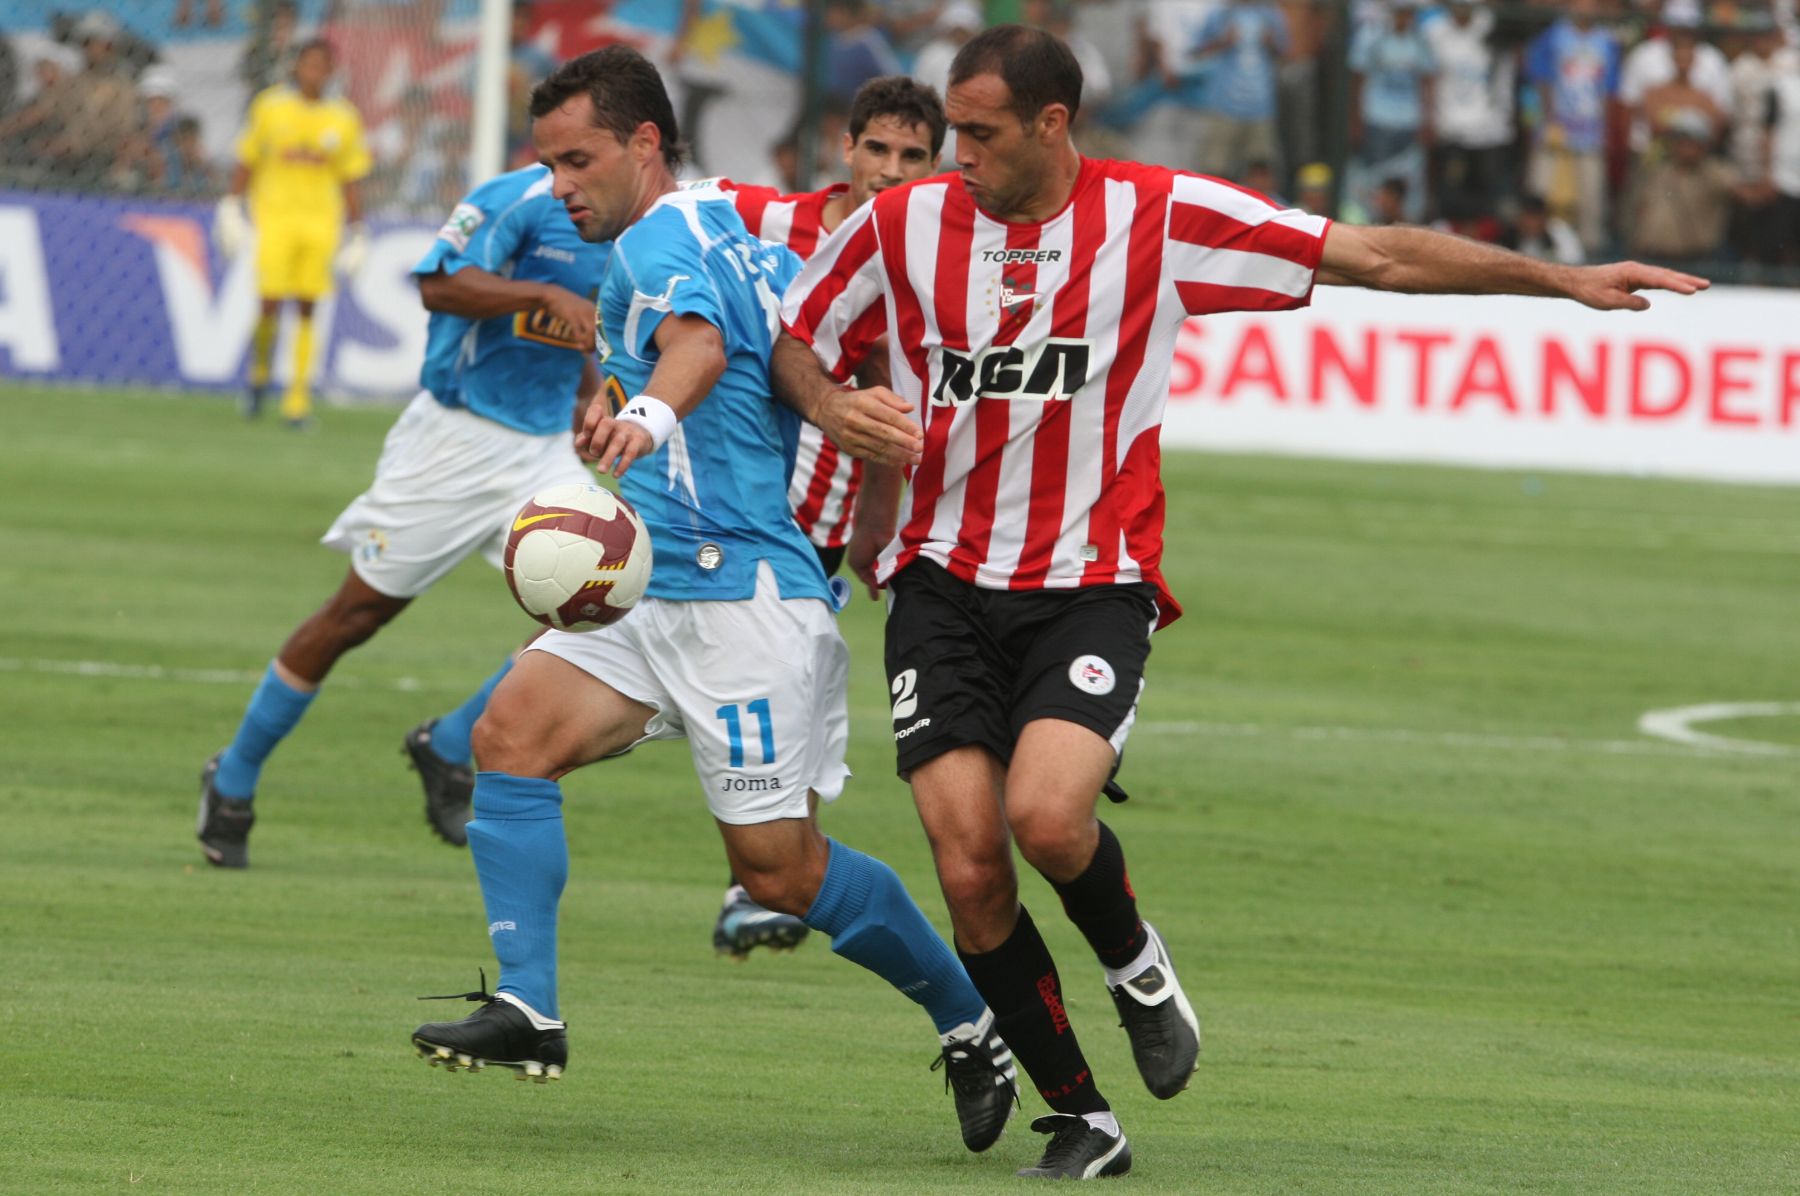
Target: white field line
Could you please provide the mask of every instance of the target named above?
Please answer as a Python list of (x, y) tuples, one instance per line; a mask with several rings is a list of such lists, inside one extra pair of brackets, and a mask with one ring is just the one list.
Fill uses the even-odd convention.
[[(201, 684), (254, 685), (262, 679), (263, 672), (226, 669), (200, 669), (127, 664), (118, 662), (12, 658), (0, 657), (0, 672), (20, 672), (108, 679), (166, 681)], [(365, 686), (402, 692), (414, 692), (427, 688), (417, 678), (401, 677), (374, 684), (352, 677), (333, 676), (330, 682), (334, 688), (361, 688)]]
[(1638, 728), (1641, 733), (1677, 743), (1711, 750), (1768, 756), (1800, 754), (1795, 748), (1785, 745), (1716, 735), (1695, 730), (1692, 724), (1746, 718), (1800, 715), (1800, 703), (1762, 702), (1716, 703), (1649, 711), (1639, 719)]
[[(1441, 747), (1534, 751), (1587, 751), (1607, 754), (1701, 756), (1739, 755), (1800, 756), (1800, 749), (1785, 745), (1727, 738), (1692, 730), (1690, 723), (1736, 718), (1800, 714), (1800, 703), (1723, 703), (1645, 713), (1637, 726), (1647, 739), (1586, 739), (1552, 736), (1526, 736), (1372, 727), (1287, 725), (1176, 720), (1142, 720), (1135, 725), (1139, 733), (1161, 736), (1192, 736), (1212, 738), (1274, 737), (1300, 741), (1376, 742)], [(182, 668), (114, 662), (0, 657), (0, 673), (19, 672), (107, 679), (160, 681), (197, 684), (255, 685), (263, 676), (260, 671)], [(334, 676), (330, 683), (337, 688), (372, 688), (414, 693), (429, 688), (416, 678), (402, 677), (371, 683), (354, 677)]]
[(1264, 724), (1148, 720), (1137, 723), (1137, 730), (1154, 735), (1189, 736), (1220, 738), (1278, 737), (1298, 741), (1374, 742), (1421, 746), (1540, 752), (1578, 751), (1620, 755), (1707, 757), (1750, 754), (1763, 756), (1800, 754), (1798, 750), (1775, 744), (1753, 744), (1717, 738), (1717, 742), (1670, 742), (1651, 739), (1591, 739), (1551, 736), (1525, 736), (1373, 727), (1268, 725)]

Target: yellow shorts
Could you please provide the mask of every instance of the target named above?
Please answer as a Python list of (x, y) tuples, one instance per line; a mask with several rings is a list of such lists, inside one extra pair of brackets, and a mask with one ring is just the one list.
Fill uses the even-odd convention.
[(339, 222), (303, 221), (287, 219), (257, 222), (256, 266), (259, 296), (265, 299), (286, 298), (317, 300), (332, 290), (332, 263), (338, 247), (341, 229)]

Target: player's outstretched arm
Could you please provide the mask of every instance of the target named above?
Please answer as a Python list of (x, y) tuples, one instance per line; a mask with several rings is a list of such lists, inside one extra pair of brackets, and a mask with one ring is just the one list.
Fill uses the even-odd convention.
[(577, 449), (598, 462), (601, 469), (622, 477), (634, 461), (661, 448), (678, 420), (696, 408), (722, 376), (728, 364), (721, 331), (701, 316), (669, 314), (658, 323), (652, 337), (659, 354), (644, 390), (630, 398), (623, 412), (614, 418), (605, 402), (589, 404), (582, 432), (576, 436)]
[(776, 396), (821, 430), (847, 454), (872, 462), (899, 465), (918, 464), (923, 446), (923, 432), (909, 416), (913, 405), (882, 385), (859, 390), (840, 387), (824, 370), (810, 346), (784, 330), (778, 338), (771, 357), (771, 380)]
[(1710, 286), (1706, 279), (1668, 269), (1629, 262), (1577, 267), (1547, 263), (1476, 241), (1413, 227), (1366, 227), (1334, 223), (1327, 234), (1317, 278), (1320, 283), (1411, 293), (1458, 294), (1500, 294), (1568, 298), (1600, 310), (1645, 310), (1651, 305), (1639, 292), (1656, 289), (1689, 296)]
[(595, 302), (551, 283), (506, 278), (475, 266), (466, 266), (454, 273), (437, 272), (418, 279), (422, 302), (428, 311), (440, 312), (468, 319), (483, 319), (525, 311), (544, 309), (559, 322), (567, 325), (576, 339), (589, 339), (595, 318)]

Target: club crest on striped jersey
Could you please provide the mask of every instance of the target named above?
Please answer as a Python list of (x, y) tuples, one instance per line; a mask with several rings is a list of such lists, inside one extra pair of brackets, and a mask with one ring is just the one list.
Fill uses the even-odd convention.
[(961, 407), (979, 399), (1014, 401), (1058, 401), (1071, 399), (1087, 382), (1093, 356), (1094, 342), (1088, 339), (1052, 337), (1030, 344), (994, 345), (973, 354), (943, 347), (934, 350), (937, 379), (930, 402), (935, 406)]

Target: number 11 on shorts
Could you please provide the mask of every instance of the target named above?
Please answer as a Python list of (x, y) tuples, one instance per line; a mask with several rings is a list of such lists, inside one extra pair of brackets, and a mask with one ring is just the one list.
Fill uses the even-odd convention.
[[(743, 722), (738, 704), (719, 706), (714, 715), (726, 723), (729, 742), (729, 767), (740, 768), (744, 766)], [(760, 742), (763, 765), (773, 764), (775, 759), (774, 733), (769, 698), (760, 698), (743, 705), (742, 710), (756, 717), (760, 730)]]

